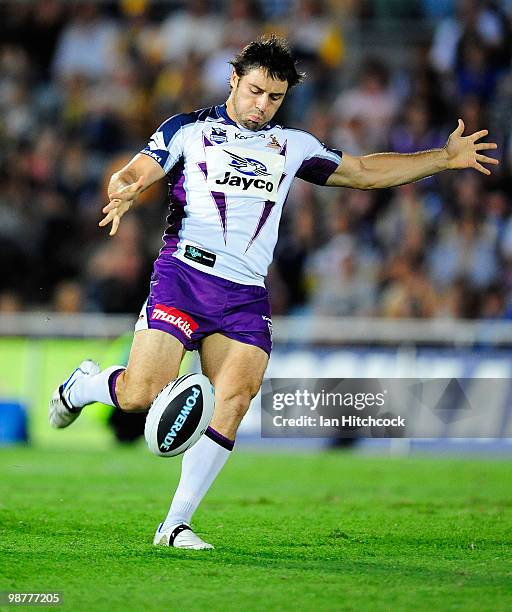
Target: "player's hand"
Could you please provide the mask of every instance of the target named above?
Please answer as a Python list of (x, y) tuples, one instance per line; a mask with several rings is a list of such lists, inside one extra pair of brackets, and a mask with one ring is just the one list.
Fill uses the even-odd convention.
[(458, 126), (449, 137), (445, 148), (447, 155), (448, 168), (453, 169), (474, 168), (483, 174), (490, 175), (491, 171), (482, 164), (488, 164), (495, 165), (500, 164), (498, 160), (482, 154), (481, 151), (496, 149), (497, 143), (476, 142), (489, 134), (486, 129), (464, 137), (462, 136), (464, 129), (464, 122), (459, 118)]
[(99, 226), (102, 227), (112, 223), (112, 227), (108, 235), (112, 236), (116, 234), (121, 218), (131, 207), (144, 188), (144, 178), (142, 175), (136, 182), (126, 186), (118, 191), (113, 193), (109, 193), (109, 203), (101, 210), (106, 216), (99, 222)]

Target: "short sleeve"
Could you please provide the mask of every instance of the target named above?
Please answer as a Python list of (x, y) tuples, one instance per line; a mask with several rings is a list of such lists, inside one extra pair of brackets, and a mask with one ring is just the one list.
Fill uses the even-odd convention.
[(308, 182), (320, 185), (325, 185), (328, 179), (341, 163), (343, 152), (334, 149), (330, 149), (309, 133), (303, 132), (301, 135), (301, 143), (303, 147), (303, 152), (304, 158), (299, 168), (296, 173), (296, 176)]
[(183, 154), (183, 139), (182, 128), (185, 122), (184, 120), (185, 116), (180, 114), (172, 117), (163, 122), (151, 137), (147, 145), (141, 152), (155, 159), (161, 166), (166, 174), (170, 171)]

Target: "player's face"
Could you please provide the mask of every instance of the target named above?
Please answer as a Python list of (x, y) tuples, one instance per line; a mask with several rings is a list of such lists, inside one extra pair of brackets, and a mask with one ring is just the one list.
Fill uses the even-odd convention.
[(240, 78), (233, 69), (230, 81), (232, 90), (227, 103), (228, 112), (236, 122), (250, 130), (255, 131), (259, 130), (272, 119), (282, 103), (288, 88), (288, 81), (282, 81), (271, 78), (263, 68), (255, 68)]

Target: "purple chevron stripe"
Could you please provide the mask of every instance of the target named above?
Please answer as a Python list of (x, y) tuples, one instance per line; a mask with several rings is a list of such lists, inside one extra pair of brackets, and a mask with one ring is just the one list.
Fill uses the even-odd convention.
[[(227, 236), (227, 224), (226, 220), (227, 216), (227, 212), (226, 197), (224, 193), (218, 192), (209, 192), (213, 199), (217, 208), (222, 228), (224, 240), (226, 244)], [(196, 165), (198, 165), (204, 176), (207, 180), (208, 172), (206, 162), (200, 162)]]
[(217, 208), (222, 226), (224, 241), (226, 244), (227, 234), (227, 210), (226, 197), (224, 193), (211, 191), (211, 195), (213, 198)]
[(258, 224), (254, 233), (245, 251), (246, 253), (254, 241), (258, 236), (266, 222), (270, 214), (275, 203), (267, 200), (264, 205)]
[(206, 162), (201, 162), (197, 164), (203, 174), (205, 179), (207, 179), (207, 173), (208, 175), (207, 169)]

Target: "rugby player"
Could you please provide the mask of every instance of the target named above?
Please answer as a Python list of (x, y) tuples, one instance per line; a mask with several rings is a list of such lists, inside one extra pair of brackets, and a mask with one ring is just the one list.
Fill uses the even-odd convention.
[(240, 423), (261, 384), (271, 350), (271, 313), (264, 281), (273, 254), (282, 208), (294, 177), (320, 185), (370, 189), (391, 187), (411, 182), (448, 169), (474, 168), (487, 175), (491, 172), (483, 165), (499, 163), (482, 152), (497, 147), (494, 143), (478, 142), (489, 133), (485, 130), (463, 137), (464, 125), (461, 119), (444, 148), (409, 154), (383, 153), (356, 157), (327, 147), (307, 132), (278, 125), (273, 120), (289, 89), (299, 83), (303, 76), (297, 70), (285, 40), (273, 36), (250, 43), (231, 62), (230, 93), (226, 103), (167, 119), (154, 133), (145, 148), (111, 178), (101, 228), (111, 224), (110, 235), (114, 235), (124, 214), (135, 204), (140, 193), (156, 181), (168, 178), (170, 211), (163, 246), (155, 262), (148, 298), (137, 321), (128, 366), (112, 366), (102, 371), (93, 361), (85, 360), (55, 392), (50, 402), (49, 417), (53, 427), (62, 428), (71, 424), (87, 404), (98, 401), (129, 411), (146, 411), (160, 390), (177, 375), (185, 351), (199, 349), (202, 370), (215, 387), (215, 413), (206, 434), (183, 455), (181, 477), (168, 513), (154, 536), (154, 544), (193, 549), (213, 548), (190, 529), (192, 515), (230, 455)]

